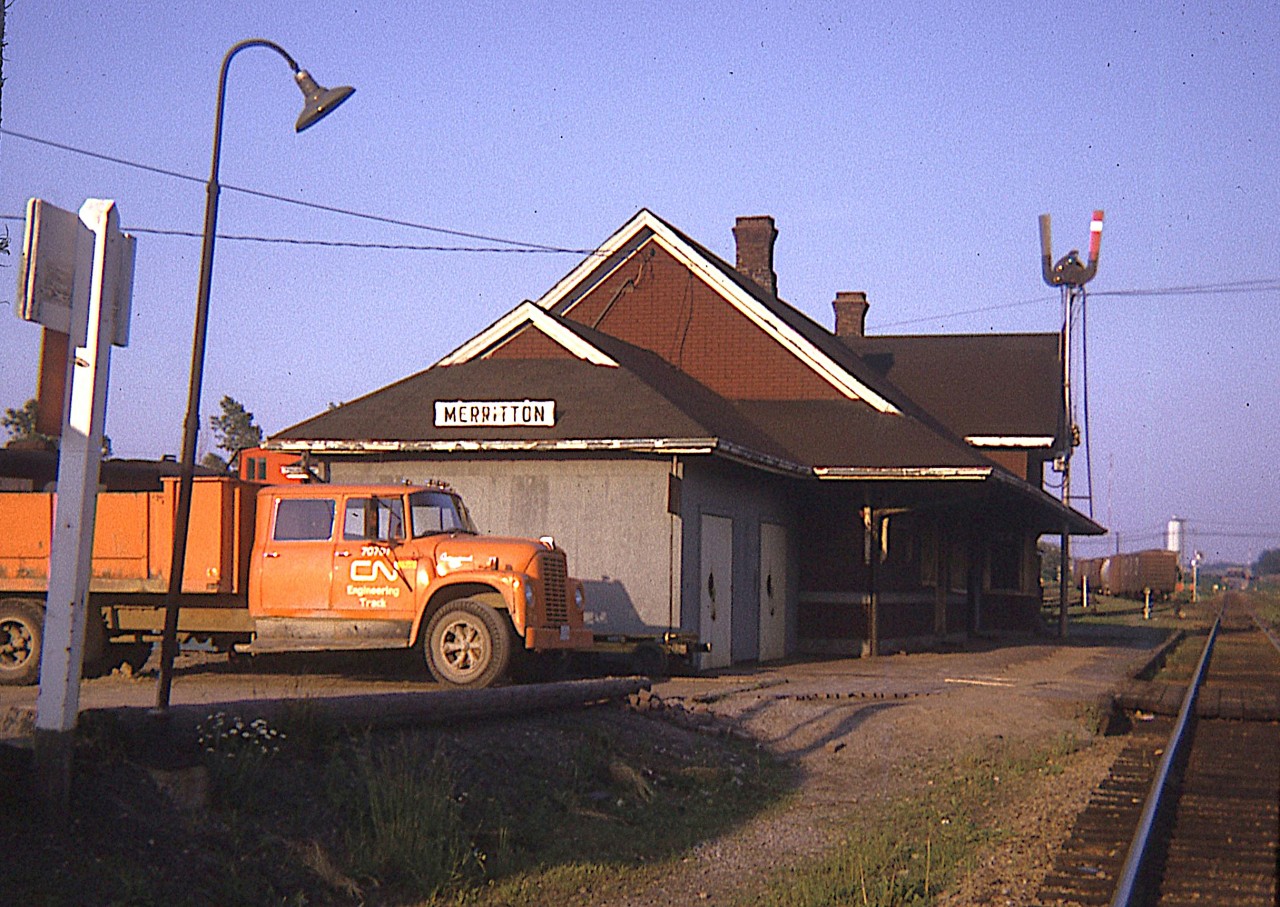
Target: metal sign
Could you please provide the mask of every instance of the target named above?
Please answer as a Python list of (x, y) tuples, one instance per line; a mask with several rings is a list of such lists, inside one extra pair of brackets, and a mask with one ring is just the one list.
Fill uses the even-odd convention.
[[(15, 315), (57, 332), (70, 335), (74, 346), (85, 345), (88, 317), (88, 301), (92, 293), (99, 292), (105, 309), (104, 319), (112, 345), (123, 347), (128, 344), (135, 251), (135, 238), (99, 223), (110, 203), (90, 199), (77, 215), (37, 198), (28, 199), (22, 257), (19, 268)], [(109, 281), (96, 292), (91, 283), (106, 276)], [(103, 261), (95, 266), (95, 255)]]
[(435, 401), (435, 416), (434, 423), (436, 427), (550, 427), (555, 425), (555, 400), (525, 400), (519, 401)]
[[(73, 301), (77, 300), (76, 287), (78, 274), (83, 291), (80, 295), (87, 299), (87, 282), (92, 261), (93, 235), (75, 214), (32, 197), (28, 202), (22, 256), (19, 269), (15, 312), (19, 317), (65, 334), (73, 333)], [(78, 332), (83, 344), (83, 329)]]

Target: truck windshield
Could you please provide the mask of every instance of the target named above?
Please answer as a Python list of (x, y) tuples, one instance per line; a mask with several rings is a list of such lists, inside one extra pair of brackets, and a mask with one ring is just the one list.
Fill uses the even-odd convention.
[(412, 532), (415, 538), (443, 532), (453, 532), (457, 531), (476, 534), (477, 531), (462, 501), (454, 495), (441, 491), (420, 491), (410, 494), (410, 501)]

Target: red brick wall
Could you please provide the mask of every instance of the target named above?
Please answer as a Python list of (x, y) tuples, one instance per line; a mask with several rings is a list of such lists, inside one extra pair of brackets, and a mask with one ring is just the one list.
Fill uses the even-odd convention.
[(1025, 450), (981, 448), (980, 451), (983, 455), (1001, 465), (1020, 478), (1025, 478), (1028, 473), (1028, 456)]
[(509, 339), (487, 354), (485, 358), (532, 359), (547, 359), (574, 358), (573, 354), (564, 347), (550, 338), (546, 334), (530, 325), (526, 325)]
[(717, 292), (651, 241), (616, 272), (567, 311), (566, 316), (653, 352), (728, 399), (840, 399), (842, 394), (782, 347)]

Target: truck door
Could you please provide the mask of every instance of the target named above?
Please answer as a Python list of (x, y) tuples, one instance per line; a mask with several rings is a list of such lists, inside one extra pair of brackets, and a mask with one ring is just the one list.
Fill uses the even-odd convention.
[(376, 618), (380, 612), (411, 612), (414, 606), (413, 584), (417, 561), (402, 557), (401, 549), (406, 537), (403, 497), (398, 496), (349, 496), (344, 500), (341, 532), (333, 548), (331, 604), (335, 611), (357, 612), (366, 617)]
[(258, 571), (258, 586), (261, 612), (272, 616), (306, 616), (309, 612), (328, 611), (330, 594), (336, 502), (333, 497), (317, 496), (302, 498), (287, 497), (275, 499), (269, 539), (253, 568)]

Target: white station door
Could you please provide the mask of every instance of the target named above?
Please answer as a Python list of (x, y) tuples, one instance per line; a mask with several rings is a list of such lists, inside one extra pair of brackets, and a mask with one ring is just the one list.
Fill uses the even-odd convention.
[(731, 665), (732, 616), (733, 520), (704, 514), (701, 518), (701, 549), (700, 616), (699, 631), (701, 642), (711, 643), (711, 650), (701, 654), (700, 666), (705, 669)]
[(787, 614), (787, 540), (785, 526), (769, 523), (760, 523), (760, 576), (759, 605), (760, 611), (759, 660), (763, 662), (783, 658), (785, 653)]

